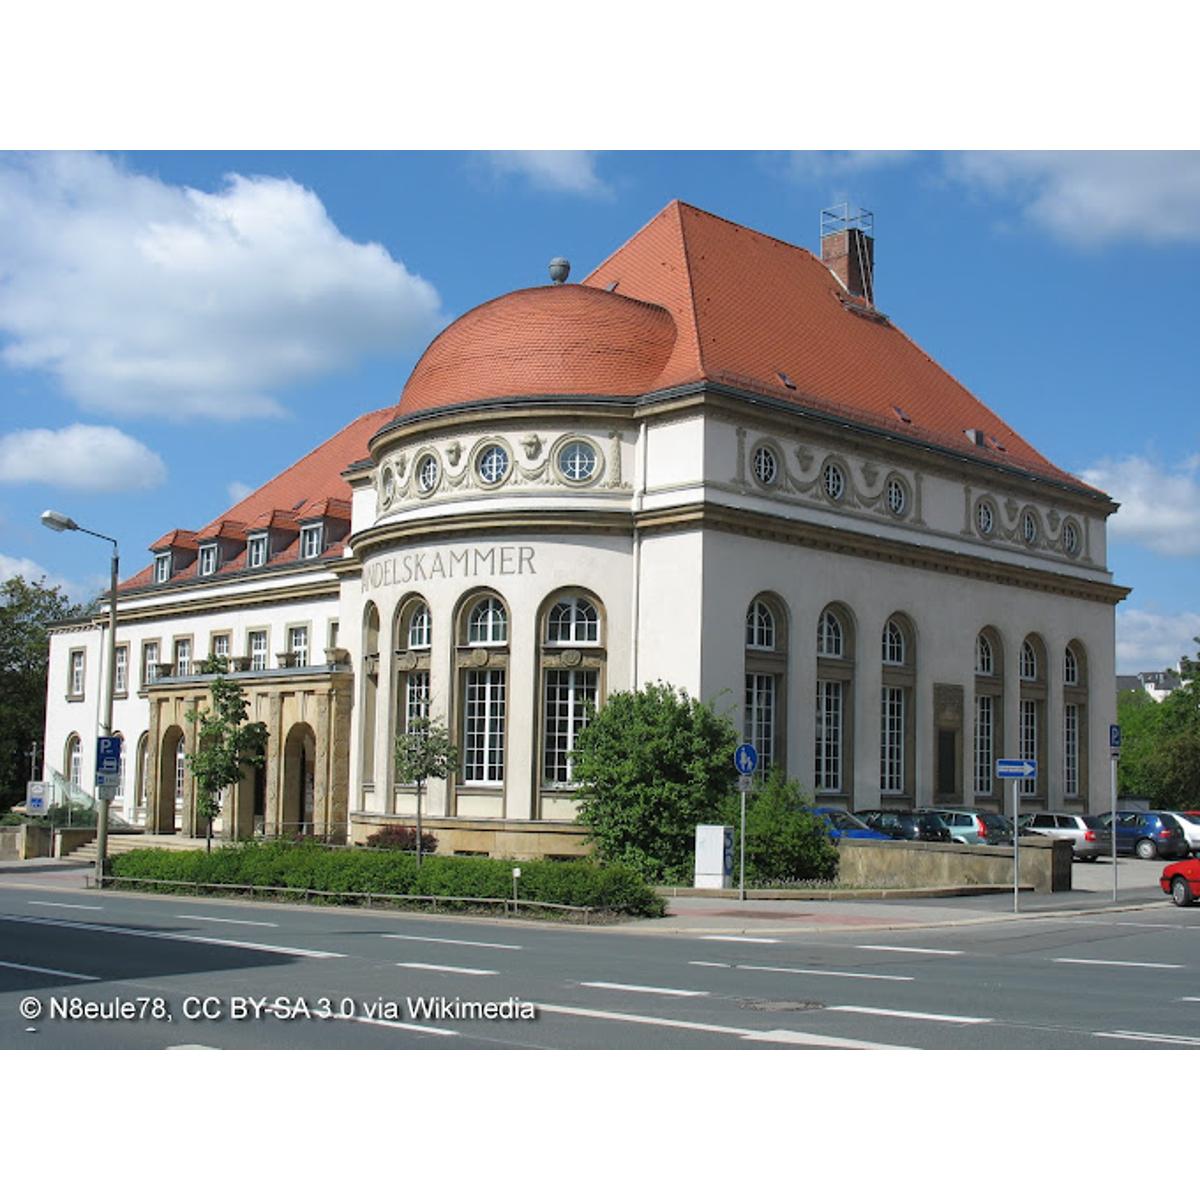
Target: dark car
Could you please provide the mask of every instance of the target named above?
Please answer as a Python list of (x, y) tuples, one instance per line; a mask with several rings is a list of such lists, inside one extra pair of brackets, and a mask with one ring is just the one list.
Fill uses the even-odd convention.
[[(1148, 860), (1158, 857), (1186, 857), (1189, 853), (1188, 842), (1181, 826), (1169, 812), (1152, 811), (1118, 811), (1115, 832), (1117, 854), (1134, 854), (1140, 858)], [(1112, 823), (1109, 816), (1105, 824)]]
[(940, 815), (932, 812), (889, 809), (859, 811), (856, 815), (871, 828), (898, 840), (914, 840), (936, 842), (948, 842), (952, 840), (949, 827)]
[(942, 818), (950, 828), (952, 840), (960, 843), (996, 845), (1012, 844), (1012, 824), (1004, 814), (976, 808), (953, 808), (937, 807), (918, 811), (933, 812)]
[(1190, 858), (1182, 862), (1169, 864), (1164, 869), (1160, 878), (1160, 886), (1164, 892), (1170, 894), (1174, 903), (1178, 906), (1188, 906), (1200, 897), (1200, 860)]
[(814, 811), (823, 817), (829, 837), (836, 843), (843, 838), (869, 840), (892, 840), (887, 835), (872, 829), (855, 816), (843, 810), (830, 807), (818, 807)]

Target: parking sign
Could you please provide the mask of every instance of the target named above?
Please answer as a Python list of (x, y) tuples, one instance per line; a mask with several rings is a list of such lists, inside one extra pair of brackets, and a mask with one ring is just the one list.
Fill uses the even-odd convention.
[(119, 783), (122, 738), (118, 736), (97, 737), (96, 750), (96, 765), (95, 782), (97, 787), (116, 787)]

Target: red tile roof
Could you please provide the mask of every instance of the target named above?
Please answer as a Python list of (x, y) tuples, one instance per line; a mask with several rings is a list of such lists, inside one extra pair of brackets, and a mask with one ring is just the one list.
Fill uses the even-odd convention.
[[(886, 318), (847, 293), (829, 269), (810, 252), (675, 200), (587, 276), (582, 286), (549, 286), (510, 293), (465, 314), (434, 340), (407, 383), (394, 417), (470, 401), (520, 395), (637, 395), (705, 381), (741, 389), (929, 443), (975, 459), (1015, 467), (1044, 478), (1093, 491), (1046, 459)], [(980, 447), (967, 437), (966, 430), (981, 430), (989, 439)]]

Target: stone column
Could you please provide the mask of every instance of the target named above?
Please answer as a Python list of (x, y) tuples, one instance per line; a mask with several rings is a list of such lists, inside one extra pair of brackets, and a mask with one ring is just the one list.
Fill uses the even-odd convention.
[(314, 817), (315, 833), (319, 836), (325, 836), (332, 832), (329, 804), (329, 771), (331, 742), (330, 697), (328, 692), (321, 692), (316, 697), (315, 757), (314, 772)]
[(282, 733), (282, 697), (277, 691), (269, 695), (267, 727), (268, 733), (264, 810), (265, 833), (268, 837), (281, 835), (283, 818), (281, 810), (281, 782), (284, 748)]

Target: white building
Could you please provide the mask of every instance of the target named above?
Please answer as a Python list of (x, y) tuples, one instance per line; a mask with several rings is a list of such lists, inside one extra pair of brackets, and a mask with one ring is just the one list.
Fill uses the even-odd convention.
[[(453, 322), (424, 352), (395, 407), (364, 416), (199, 532), (176, 530), (153, 545), (153, 562), (122, 586), (115, 721), (129, 756), (118, 812), (158, 830), (193, 830), (194, 793), (184, 760), (193, 733), (183, 714), (207, 696), (194, 665), (209, 654), (228, 655), (270, 737), (269, 765), (228, 800), (225, 830), (312, 828), (361, 840), (374, 824), (413, 813), (414, 790), (395, 781), (390, 747), (411, 717), (428, 712), (450, 724), (464, 756), (456, 778), (431, 784), (425, 807), (446, 851), (521, 853), (578, 851), (569, 754), (589, 704), (662, 678), (733, 715), (768, 764), (779, 764), (825, 801), (853, 808), (946, 802), (1000, 806), (994, 760), (1005, 755), (1038, 758), (1038, 780), (1024, 785), (1028, 807), (1101, 808), (1114, 703), (1114, 606), (1126, 593), (1107, 572), (1105, 524), (1114, 502), (1051, 464), (918, 348), (872, 303), (872, 240), (864, 220), (831, 223), (820, 256), (674, 202), (579, 284), (523, 289), (486, 302)], [(100, 697), (102, 628), (64, 627), (52, 637), (47, 764), (87, 784)]]

